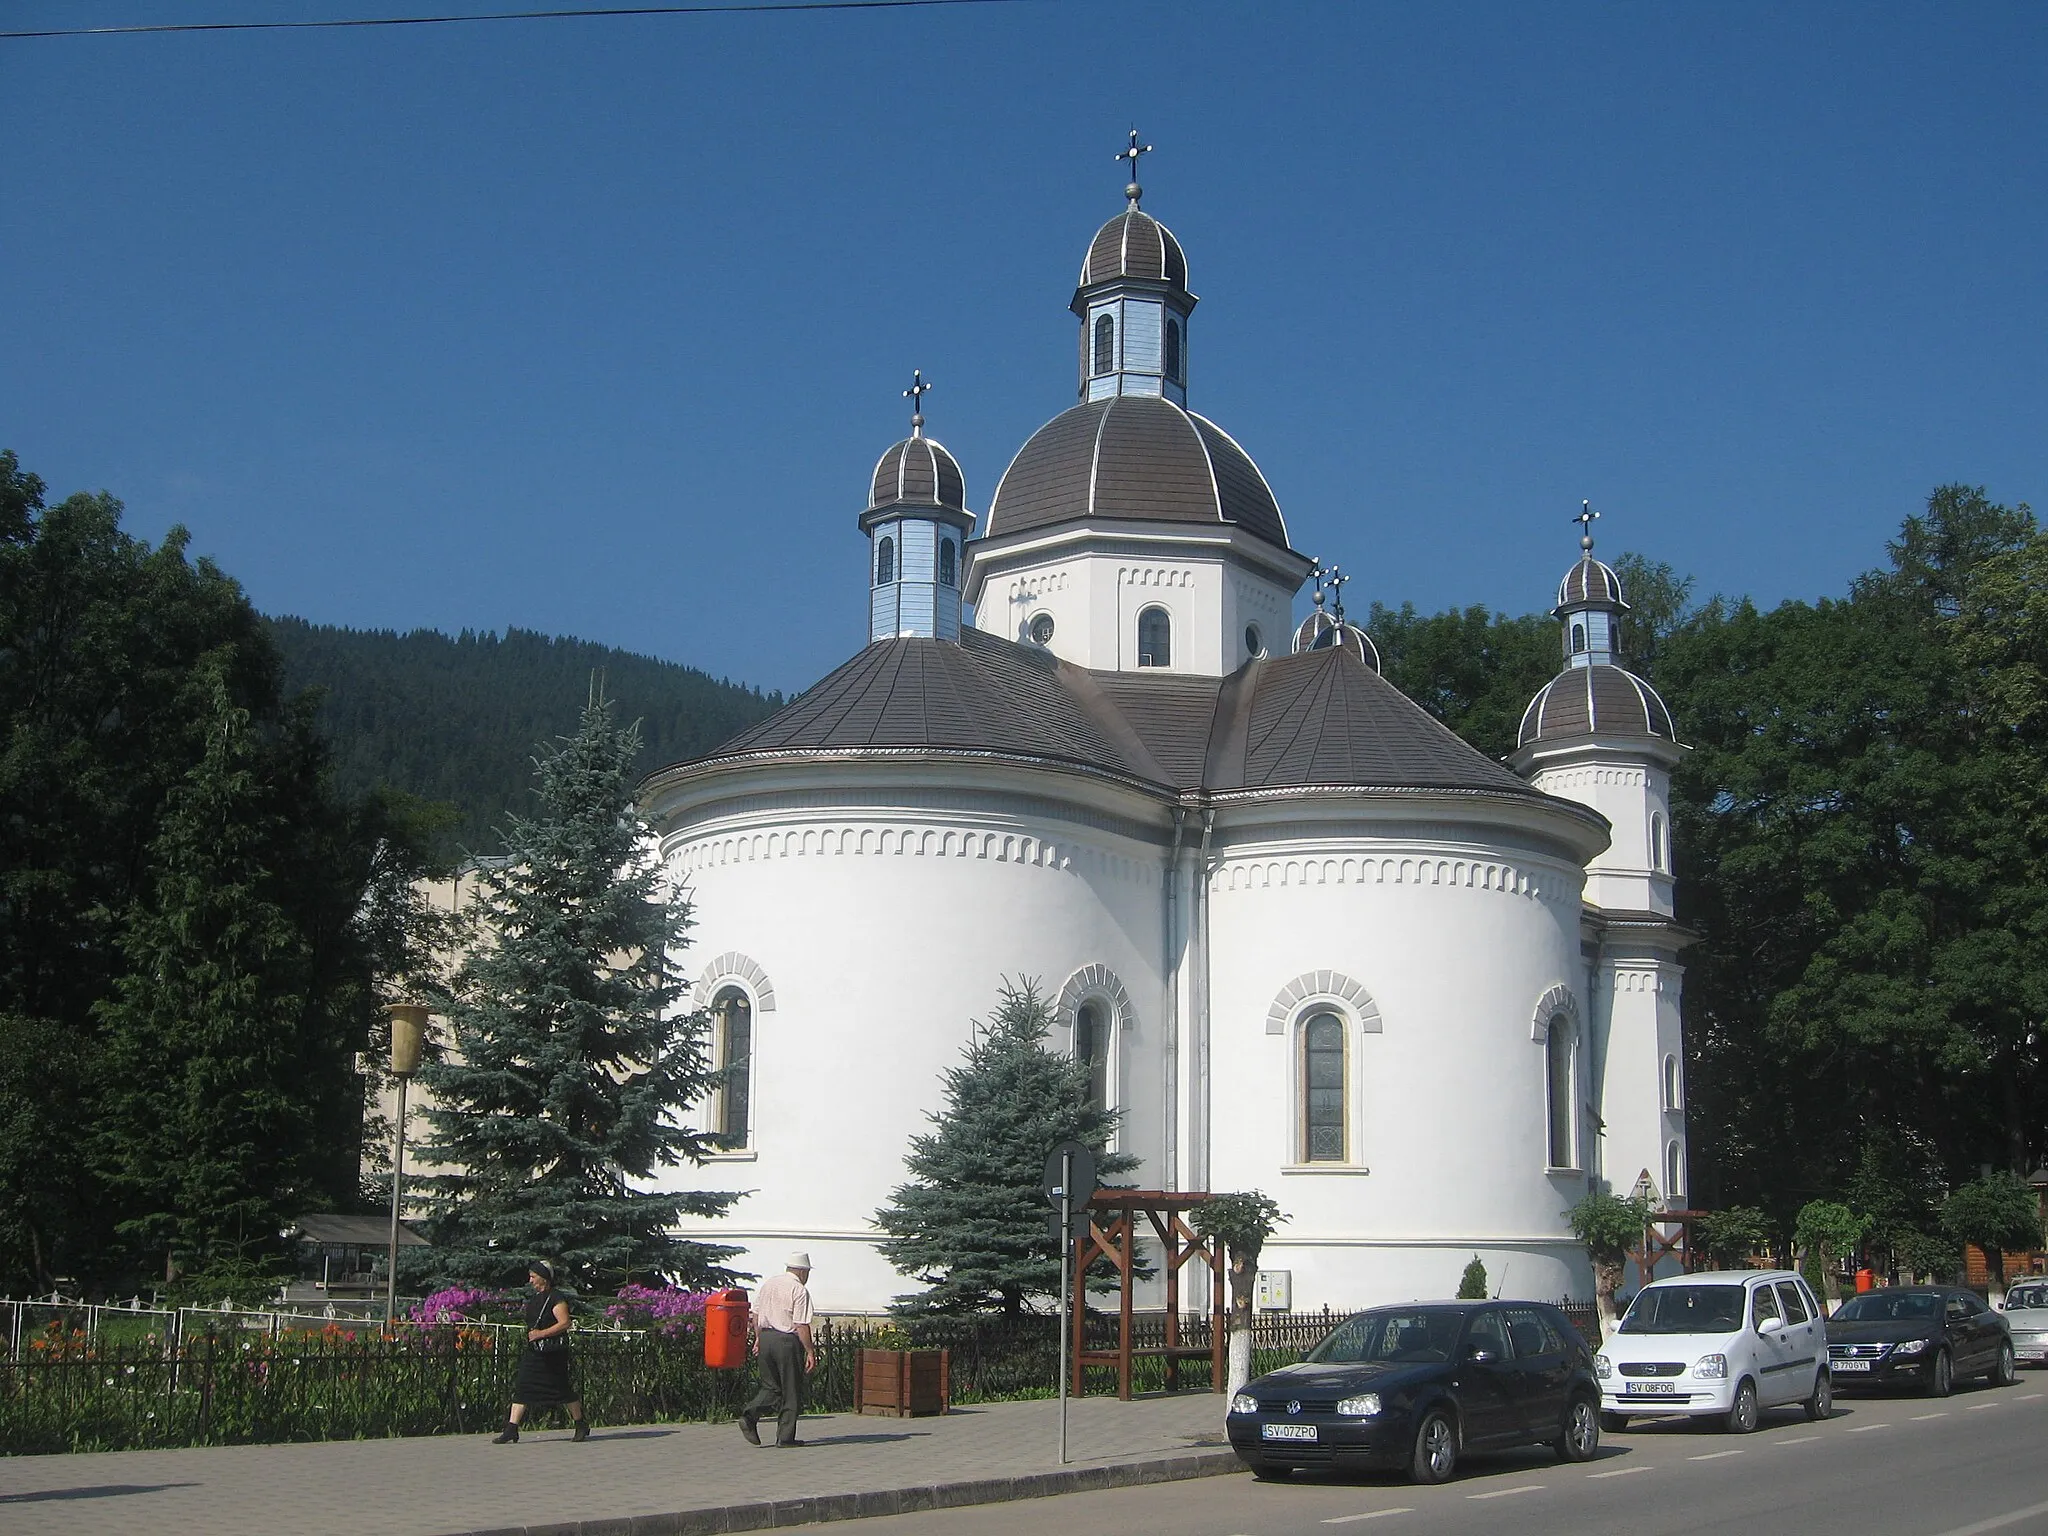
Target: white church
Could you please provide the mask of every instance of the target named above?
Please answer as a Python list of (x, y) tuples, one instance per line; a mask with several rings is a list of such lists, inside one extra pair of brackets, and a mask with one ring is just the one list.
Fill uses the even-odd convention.
[(1615, 654), (1622, 587), (1587, 540), (1557, 591), (1563, 670), (1532, 700), (1506, 765), (1477, 753), (1380, 677), (1370, 637), (1318, 603), (1297, 631), (1293, 607), (1316, 564), (1292, 546), (1276, 494), (1243, 447), (1190, 406), (1192, 292), (1181, 244), (1141, 206), (1137, 185), (1088, 245), (1071, 306), (1079, 321), (1079, 398), (1022, 445), (978, 517), (959, 464), (922, 426), (880, 456), (861, 515), (871, 592), (869, 644), (789, 706), (707, 756), (655, 772), (641, 790), (668, 872), (694, 906), (693, 978), (730, 1085), (703, 1110), (724, 1148), (692, 1182), (746, 1193), (725, 1219), (682, 1230), (744, 1249), (743, 1267), (770, 1274), (791, 1247), (811, 1252), (820, 1302), (835, 1311), (877, 1310), (915, 1285), (881, 1258), (871, 1217), (904, 1178), (903, 1157), (1004, 976), (1038, 978), (1058, 1003), (1054, 1045), (1086, 1061), (1142, 1188), (1265, 1191), (1289, 1214), (1263, 1265), (1288, 1272), (1298, 1309), (1449, 1295), (1474, 1253), (1507, 1295), (1590, 1298), (1591, 1270), (1563, 1215), (1599, 1179), (1625, 1193), (1645, 1176), (1673, 1206), (1686, 1190), (1678, 927), (1674, 924), (1666, 790), (1681, 747), (1665, 705)]

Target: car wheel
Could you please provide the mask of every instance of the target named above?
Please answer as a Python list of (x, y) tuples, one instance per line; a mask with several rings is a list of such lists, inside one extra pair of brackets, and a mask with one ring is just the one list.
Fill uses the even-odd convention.
[(1813, 1421), (1824, 1421), (1832, 1415), (1832, 1388), (1830, 1370), (1824, 1363), (1817, 1373), (1813, 1389), (1804, 1406), (1806, 1416)]
[(1620, 1412), (1602, 1411), (1599, 1417), (1600, 1428), (1607, 1433), (1616, 1433), (1624, 1431), (1630, 1422), (1629, 1416)]
[(2001, 1344), (1995, 1366), (1989, 1377), (1992, 1384), (2002, 1387), (2013, 1385), (2017, 1378), (2016, 1361), (2012, 1345), (2008, 1342)]
[(1931, 1367), (1927, 1384), (1928, 1395), (1936, 1397), (1948, 1397), (1953, 1390), (1953, 1368), (1951, 1355), (1944, 1349), (1937, 1352)]
[(1558, 1457), (1563, 1462), (1583, 1462), (1592, 1460), (1598, 1450), (1601, 1416), (1590, 1399), (1580, 1398), (1573, 1401), (1568, 1410), (1560, 1436), (1553, 1446)]
[(1262, 1464), (1252, 1464), (1251, 1469), (1254, 1479), (1263, 1482), (1277, 1482), (1289, 1480), (1294, 1469), (1286, 1466), (1278, 1466)]
[(1746, 1434), (1755, 1430), (1759, 1421), (1759, 1404), (1755, 1383), (1745, 1377), (1739, 1384), (1733, 1402), (1724, 1422), (1728, 1432), (1736, 1434)]
[(1455, 1470), (1457, 1458), (1457, 1439), (1455, 1426), (1448, 1412), (1439, 1408), (1427, 1412), (1418, 1428), (1410, 1464), (1411, 1478), (1419, 1484), (1439, 1484), (1448, 1480)]

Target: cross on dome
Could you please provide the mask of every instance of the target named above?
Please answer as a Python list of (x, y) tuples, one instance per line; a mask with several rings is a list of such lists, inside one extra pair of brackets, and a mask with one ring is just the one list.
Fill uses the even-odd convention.
[(1591, 524), (1602, 515), (1591, 508), (1589, 500), (1582, 500), (1582, 511), (1570, 520), (1580, 524), (1582, 528), (1581, 545), (1582, 550), (1589, 551), (1593, 548), (1593, 539), (1591, 535)]
[(934, 387), (922, 379), (921, 369), (914, 369), (912, 386), (902, 392), (903, 396), (911, 400), (913, 405), (912, 428), (914, 437), (921, 437), (924, 423), (921, 407), (922, 396)]
[(1147, 144), (1141, 145), (1139, 131), (1134, 127), (1130, 130), (1128, 146), (1112, 158), (1121, 161), (1129, 161), (1129, 181), (1124, 191), (1132, 207), (1138, 207), (1143, 190), (1138, 181), (1139, 160), (1142, 155), (1153, 151), (1153, 146)]

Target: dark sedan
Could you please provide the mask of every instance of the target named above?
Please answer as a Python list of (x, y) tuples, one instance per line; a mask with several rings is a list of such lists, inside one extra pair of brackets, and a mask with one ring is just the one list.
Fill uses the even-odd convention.
[(1532, 1302), (1446, 1302), (1376, 1309), (1351, 1316), (1296, 1364), (1256, 1379), (1234, 1397), (1226, 1425), (1233, 1450), (1258, 1478), (1271, 1480), (1304, 1468), (1351, 1470), (1403, 1468), (1418, 1482), (1439, 1483), (1450, 1477), (1464, 1452), (1536, 1444), (1552, 1445), (1562, 1460), (1589, 1461), (1598, 1449), (1598, 1394), (1589, 1351), (1559, 1308)]
[(1937, 1396), (1947, 1396), (1958, 1377), (1980, 1376), (2000, 1386), (2015, 1380), (2015, 1350), (2006, 1320), (1967, 1290), (1930, 1286), (1885, 1288), (1866, 1292), (1845, 1303), (1827, 1322), (1830, 1373), (1835, 1388), (1911, 1386)]

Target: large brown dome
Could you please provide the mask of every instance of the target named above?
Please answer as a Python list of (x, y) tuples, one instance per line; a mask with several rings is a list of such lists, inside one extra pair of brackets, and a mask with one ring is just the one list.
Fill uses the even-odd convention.
[(1283, 549), (1288, 547), (1287, 532), (1276, 499), (1254, 462), (1220, 427), (1160, 396), (1126, 395), (1076, 405), (1041, 427), (1016, 455), (999, 484), (989, 510), (985, 536), (994, 538), (1084, 518), (1236, 526)]
[(1526, 710), (1517, 736), (1520, 747), (1592, 735), (1650, 736), (1676, 741), (1675, 728), (1667, 706), (1651, 685), (1617, 665), (1599, 664), (1568, 668), (1539, 691)]
[(1126, 277), (1163, 282), (1185, 290), (1187, 283), (1187, 261), (1179, 242), (1163, 224), (1134, 206), (1109, 220), (1098, 232), (1090, 246), (1080, 274), (1078, 286), (1085, 289), (1095, 284)]

